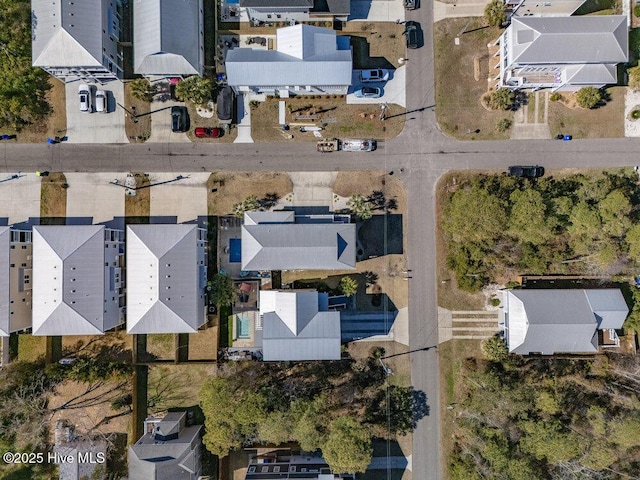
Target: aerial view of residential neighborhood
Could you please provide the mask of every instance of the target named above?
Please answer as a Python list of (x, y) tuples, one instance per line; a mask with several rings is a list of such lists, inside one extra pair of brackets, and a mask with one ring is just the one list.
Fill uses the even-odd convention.
[(640, 480), (640, 0), (0, 0), (0, 480)]

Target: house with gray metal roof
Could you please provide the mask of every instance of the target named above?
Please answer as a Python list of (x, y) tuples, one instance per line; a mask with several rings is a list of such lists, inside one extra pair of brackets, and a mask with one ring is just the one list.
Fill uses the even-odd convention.
[(507, 9), (511, 9), (513, 16), (520, 16), (524, 17), (537, 16), (553, 17), (554, 16), (569, 16), (576, 12), (586, 0), (547, 0), (543, 2), (537, 2), (534, 0), (506, 0)]
[(124, 285), (122, 277), (124, 258), (123, 231), (104, 228), (100, 225), (68, 225), (64, 226), (33, 226), (33, 335), (92, 335), (101, 334), (123, 323), (124, 315)]
[(127, 233), (127, 332), (134, 334), (167, 333), (195, 333), (206, 321), (205, 306), (205, 295), (207, 268), (206, 243), (206, 231), (193, 224), (152, 224), (148, 225), (128, 225)]
[(509, 26), (498, 40), (500, 56), (498, 86), (516, 89), (532, 89), (549, 88), (555, 91), (574, 91), (586, 86), (600, 88), (606, 85), (617, 83), (617, 65), (629, 61), (629, 36), (626, 16), (618, 15), (555, 17), (513, 17)]
[(275, 212), (246, 212), (241, 232), (241, 262), (243, 270), (290, 270), (303, 269), (326, 270), (350, 270), (356, 267), (356, 225), (348, 222), (348, 217), (331, 215), (311, 216), (297, 216), (292, 212), (279, 211)]
[(105, 81), (123, 78), (123, 59), (118, 47), (122, 9), (122, 0), (93, 0), (69, 1), (31, 0), (32, 16), (32, 63), (34, 67), (40, 67), (52, 75), (64, 81), (82, 80)]
[(225, 62), (228, 84), (237, 92), (252, 92), (273, 95), (277, 94), (283, 98), (298, 94), (346, 94), (352, 80), (352, 54), (348, 36), (337, 36), (334, 30), (302, 24), (278, 29), (276, 35), (276, 50), (253, 49), (245, 47), (228, 49)]
[(240, 0), (239, 6), (245, 9), (250, 20), (255, 23), (266, 22), (299, 22), (317, 19), (325, 19), (330, 20), (337, 19), (346, 21), (350, 13), (350, 0)]
[(278, 478), (316, 480), (354, 480), (355, 476), (351, 474), (344, 474), (332, 473), (325, 459), (320, 454), (300, 451), (294, 452), (288, 449), (277, 449), (258, 455), (251, 455), (244, 480), (269, 480)]
[(134, 58), (134, 72), (149, 77), (174, 77), (194, 75), (202, 75), (204, 70), (204, 25), (202, 0), (137, 0), (133, 2)]
[(621, 328), (628, 313), (628, 308), (620, 290), (614, 289), (574, 290), (568, 289), (519, 289), (503, 291), (503, 305), (500, 312), (505, 338), (510, 352), (520, 354), (535, 354), (552, 355), (558, 353), (594, 353), (598, 351), (600, 335), (604, 333), (610, 338), (617, 339), (616, 330)]
[(186, 412), (169, 412), (162, 418), (148, 417), (144, 423), (145, 434), (134, 444), (129, 446), (128, 454), (129, 480), (195, 480), (201, 477), (201, 450), (202, 446), (201, 437), (202, 425), (187, 426)]
[(339, 360), (341, 356), (340, 347), (341, 343), (340, 316), (339, 311), (329, 311), (328, 302), (328, 294), (310, 290), (261, 290), (259, 306), (262, 332), (262, 354), (265, 361)]

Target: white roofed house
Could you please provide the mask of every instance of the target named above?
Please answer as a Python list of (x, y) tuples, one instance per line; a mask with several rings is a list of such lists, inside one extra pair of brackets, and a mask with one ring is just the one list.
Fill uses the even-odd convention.
[(283, 97), (299, 94), (346, 94), (352, 79), (352, 54), (348, 36), (337, 36), (334, 30), (301, 24), (278, 29), (276, 35), (276, 50), (266, 50), (247, 48), (235, 48), (228, 50), (225, 60), (228, 84), (238, 93), (250, 91)]
[(123, 78), (122, 56), (118, 46), (122, 5), (121, 0), (84, 0), (68, 1), (32, 0), (32, 64), (36, 67), (40, 67), (52, 75), (64, 81), (82, 80), (105, 81)]
[(206, 247), (206, 231), (192, 224), (170, 225), (151, 224), (153, 225), (129, 225), (127, 229), (127, 332), (134, 334), (165, 333), (195, 333), (206, 321), (205, 304), (206, 272), (207, 265)]
[(503, 306), (500, 312), (504, 326), (505, 338), (510, 352), (524, 355), (536, 353), (546, 355), (552, 355), (558, 353), (594, 353), (598, 351), (599, 346), (608, 347), (620, 345), (616, 330), (621, 329), (628, 313), (628, 308), (620, 290), (614, 289), (575, 290), (567, 289), (523, 289), (521, 290), (504, 290), (503, 295)]
[(340, 347), (341, 343), (340, 316), (339, 311), (328, 311), (328, 294), (310, 290), (260, 290), (260, 314), (262, 321), (262, 352), (264, 361), (340, 360), (341, 356)]
[(534, 89), (549, 88), (555, 91), (574, 91), (586, 86), (600, 88), (606, 85), (617, 83), (617, 65), (629, 61), (629, 34), (626, 15), (603, 15), (599, 16), (556, 17), (512, 17), (511, 23), (499, 39), (500, 70), (498, 86), (517, 89)]
[(124, 315), (124, 287), (122, 272), (124, 254), (123, 231), (112, 230), (99, 225), (62, 226), (34, 226), (33, 231), (33, 335), (92, 335), (101, 334), (123, 323)]
[[(348, 217), (329, 215), (296, 217), (293, 211), (277, 211), (273, 212), (246, 212), (241, 232), (241, 261), (243, 270), (288, 270), (303, 269), (326, 270), (353, 270), (356, 264), (356, 224), (348, 223)], [(302, 218), (305, 223), (298, 223)]]
[(134, 72), (148, 77), (176, 77), (194, 75), (202, 75), (204, 70), (204, 39), (203, 0), (133, 0), (134, 58)]
[(249, 19), (253, 22), (276, 22), (305, 21), (317, 19), (323, 19), (331, 20), (334, 18), (346, 21), (350, 13), (350, 0), (239, 0), (239, 7), (246, 9)]

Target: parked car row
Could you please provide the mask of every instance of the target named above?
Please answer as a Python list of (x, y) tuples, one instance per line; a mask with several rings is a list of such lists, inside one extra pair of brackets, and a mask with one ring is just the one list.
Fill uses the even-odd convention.
[(79, 87), (79, 104), (81, 112), (93, 113), (95, 107), (95, 112), (100, 113), (108, 113), (108, 100), (107, 93), (102, 90), (97, 90), (95, 94), (95, 106), (93, 99), (92, 91), (91, 87), (85, 84), (81, 84)]

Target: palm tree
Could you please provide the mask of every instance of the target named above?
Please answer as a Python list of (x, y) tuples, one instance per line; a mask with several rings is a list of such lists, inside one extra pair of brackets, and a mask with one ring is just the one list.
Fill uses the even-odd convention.
[(506, 6), (503, 0), (493, 0), (485, 6), (484, 16), (489, 25), (494, 26), (502, 26), (506, 21)]
[(347, 204), (350, 208), (352, 213), (356, 214), (361, 220), (366, 220), (372, 217), (373, 213), (373, 207), (369, 199), (362, 195), (358, 194), (353, 194), (350, 198)]
[(131, 91), (131, 95), (135, 98), (144, 101), (151, 102), (153, 97), (154, 89), (148, 80), (144, 78), (139, 78), (130, 82), (129, 85)]

